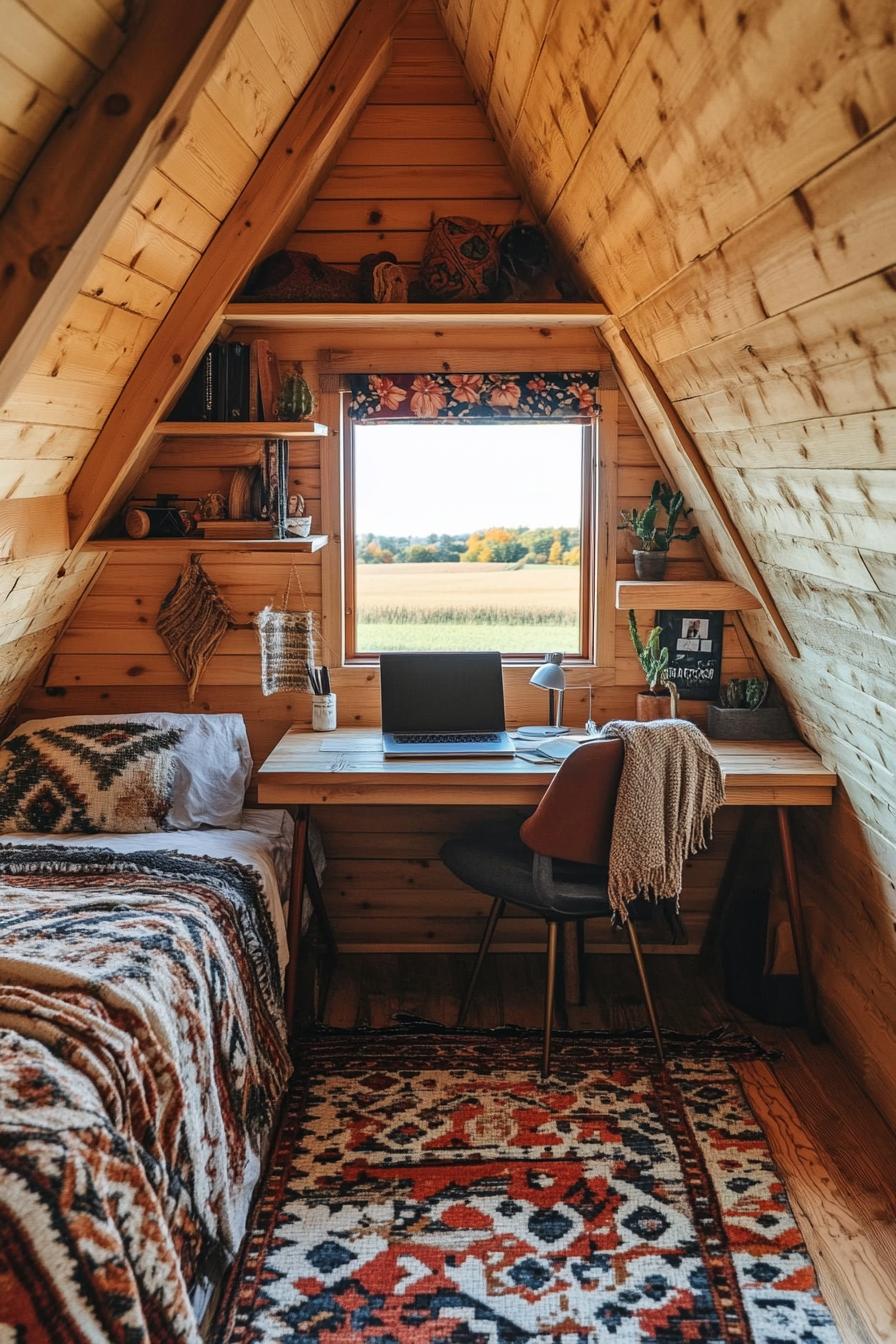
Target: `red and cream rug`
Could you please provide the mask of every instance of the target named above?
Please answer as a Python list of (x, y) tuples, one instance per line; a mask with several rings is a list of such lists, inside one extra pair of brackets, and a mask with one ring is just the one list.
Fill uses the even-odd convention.
[(672, 1042), (668, 1070), (659, 1073), (649, 1042), (565, 1036), (557, 1040), (557, 1075), (545, 1084), (537, 1079), (539, 1039), (531, 1034), (452, 1035), (391, 1032), (325, 1035), (306, 1042), (268, 1176), (217, 1327), (219, 1344), (485, 1344), (520, 1344), (537, 1339), (566, 1344), (721, 1341), (751, 1344), (834, 1344), (839, 1340), (765, 1140), (731, 1067), (731, 1058), (756, 1052), (745, 1042)]

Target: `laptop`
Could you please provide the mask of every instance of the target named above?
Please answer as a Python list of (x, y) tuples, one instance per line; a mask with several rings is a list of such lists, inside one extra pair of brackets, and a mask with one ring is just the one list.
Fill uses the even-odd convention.
[(388, 757), (513, 757), (514, 749), (506, 730), (501, 659), (499, 652), (475, 652), (471, 653), (384, 653), (380, 655), (381, 704), (384, 755)]

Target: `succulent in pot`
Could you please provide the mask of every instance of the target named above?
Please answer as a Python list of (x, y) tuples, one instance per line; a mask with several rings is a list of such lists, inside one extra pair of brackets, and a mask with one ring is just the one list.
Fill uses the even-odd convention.
[(793, 738), (794, 732), (786, 708), (768, 680), (760, 678), (732, 678), (722, 689), (718, 704), (710, 704), (708, 708), (708, 731), (710, 736), (719, 739), (752, 740)]
[(638, 721), (649, 721), (661, 718), (678, 718), (679, 694), (674, 682), (668, 676), (669, 649), (660, 647), (661, 627), (655, 626), (651, 629), (646, 640), (642, 640), (637, 627), (635, 612), (631, 609), (628, 614), (629, 628), (633, 646), (649, 688), (636, 696), (636, 717)]
[[(669, 549), (673, 541), (691, 541), (699, 535), (699, 528), (695, 526), (683, 531), (675, 531), (680, 519), (687, 519), (693, 510), (685, 508), (682, 491), (673, 491), (665, 481), (655, 480), (649, 501), (643, 510), (633, 509), (621, 512), (618, 530), (630, 531), (637, 542), (633, 554), (636, 575), (638, 579), (657, 580), (664, 578)], [(666, 518), (662, 526), (657, 521), (661, 509)]]

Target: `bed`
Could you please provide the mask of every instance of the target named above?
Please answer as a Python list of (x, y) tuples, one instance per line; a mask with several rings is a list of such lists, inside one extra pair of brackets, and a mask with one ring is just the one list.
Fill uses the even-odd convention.
[(238, 1248), (291, 1068), (282, 1003), (283, 972), (287, 959), (285, 905), (293, 824), (286, 812), (247, 810), (230, 826), (128, 833), (50, 834), (10, 831), (0, 836), (0, 1335), (40, 1343), (198, 1344), (200, 1307)]

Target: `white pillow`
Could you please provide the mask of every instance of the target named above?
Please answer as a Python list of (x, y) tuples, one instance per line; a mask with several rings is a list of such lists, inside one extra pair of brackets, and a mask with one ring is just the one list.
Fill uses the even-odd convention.
[(252, 770), (252, 760), (244, 720), (241, 714), (182, 714), (159, 712), (83, 715), (28, 721), (14, 730), (23, 734), (47, 726), (59, 728), (70, 725), (127, 722), (149, 723), (164, 729), (177, 728), (183, 734), (174, 750), (174, 777), (171, 807), (165, 825), (176, 830), (192, 830), (202, 826), (239, 829), (244, 801)]

